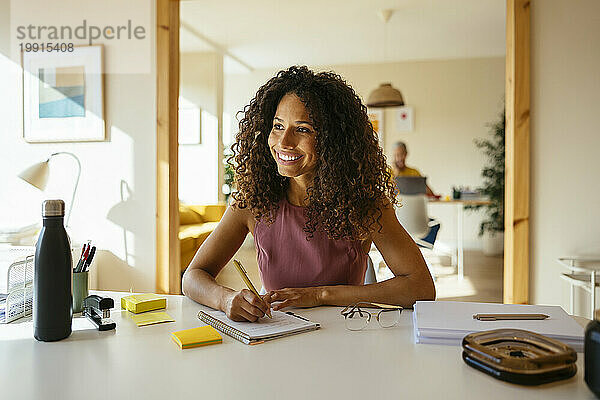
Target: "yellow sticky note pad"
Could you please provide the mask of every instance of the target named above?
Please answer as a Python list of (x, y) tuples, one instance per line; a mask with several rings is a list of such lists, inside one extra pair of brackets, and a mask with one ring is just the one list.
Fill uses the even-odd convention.
[(174, 342), (178, 344), (181, 349), (183, 349), (222, 343), (222, 337), (215, 329), (210, 326), (204, 326), (195, 328), (173, 332), (171, 335)]
[(175, 321), (170, 315), (163, 311), (158, 312), (149, 312), (141, 314), (131, 316), (131, 319), (135, 322), (138, 327), (155, 324), (169, 322), (173, 322)]
[(134, 313), (140, 313), (153, 310), (162, 309), (166, 308), (166, 298), (158, 295), (150, 293), (151, 294), (139, 294), (127, 296), (121, 298), (121, 306), (122, 308)]

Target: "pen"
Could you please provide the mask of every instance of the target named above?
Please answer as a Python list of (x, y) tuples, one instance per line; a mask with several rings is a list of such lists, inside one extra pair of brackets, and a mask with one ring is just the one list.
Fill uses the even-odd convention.
[(88, 244), (86, 242), (82, 247), (80, 258), (75, 268), (74, 267), (74, 272), (79, 272), (80, 269), (85, 259), (85, 256), (87, 249)]
[(95, 246), (92, 246), (91, 250), (81, 270), (83, 272), (87, 271), (93, 260), (95, 254), (96, 248)]
[[(233, 258), (233, 263), (236, 268), (240, 274), (245, 283), (249, 290), (250, 290), (257, 296), (262, 299), (258, 292), (250, 280), (243, 266), (238, 260), (234, 259)], [(268, 309), (266, 314), (269, 318), (273, 318), (272, 317), (270, 310), (269, 311)]]
[(81, 253), (80, 256), (80, 261), (81, 259), (84, 255), (87, 245), (87, 243), (85, 243), (82, 247)]
[(288, 311), (287, 310), (286, 314), (290, 315), (303, 320), (306, 321), (310, 322), (310, 320), (306, 318), (299, 315), (292, 313), (294, 312)]
[(75, 272), (82, 272), (82, 270), (89, 256), (90, 252), (92, 246), (90, 241), (88, 241), (87, 244), (87, 246), (84, 253), (80, 264), (78, 264), (78, 266)]
[(476, 319), (480, 321), (485, 321), (508, 320), (543, 320), (549, 318), (549, 316), (544, 314), (474, 314), (472, 319)]

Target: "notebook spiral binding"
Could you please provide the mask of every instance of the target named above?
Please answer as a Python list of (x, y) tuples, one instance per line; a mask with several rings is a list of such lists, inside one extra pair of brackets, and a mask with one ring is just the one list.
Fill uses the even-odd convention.
[(208, 324), (214, 328), (246, 344), (252, 343), (249, 337), (244, 334), (238, 330), (218, 320), (207, 314), (202, 311), (199, 311), (198, 314), (199, 319)]

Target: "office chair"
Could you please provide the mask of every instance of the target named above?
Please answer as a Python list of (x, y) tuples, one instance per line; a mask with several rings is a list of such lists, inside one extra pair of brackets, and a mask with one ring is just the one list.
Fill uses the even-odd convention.
[(399, 197), (400, 206), (396, 208), (395, 212), (398, 220), (404, 228), (415, 240), (425, 237), (429, 231), (429, 219), (427, 209), (427, 200), (425, 194), (401, 194)]
[(376, 275), (375, 274), (374, 265), (372, 260), (370, 256), (369, 256), (367, 260), (367, 270), (366, 270), (364, 283), (365, 285), (375, 283), (377, 283)]
[[(426, 186), (426, 177), (396, 177), (395, 180), (399, 193), (399, 199), (400, 207), (396, 207), (395, 212), (399, 221), (404, 228), (411, 236), (417, 245), (423, 248), (432, 249), (441, 226), (439, 222), (433, 219), (428, 217), (427, 207)], [(367, 270), (365, 276), (365, 284), (376, 283), (375, 266), (379, 266), (383, 258), (374, 245), (372, 245), (367, 262)]]
[(400, 207), (396, 207), (396, 215), (399, 221), (420, 247), (432, 249), (441, 225), (439, 222), (428, 217), (427, 207), (426, 186), (426, 177), (396, 177), (395, 182), (398, 188)]
[(429, 218), (428, 228), (429, 228), (427, 235), (420, 239), (416, 239), (415, 241), (418, 246), (429, 249), (433, 249), (434, 244), (441, 226), (440, 222), (432, 218)]

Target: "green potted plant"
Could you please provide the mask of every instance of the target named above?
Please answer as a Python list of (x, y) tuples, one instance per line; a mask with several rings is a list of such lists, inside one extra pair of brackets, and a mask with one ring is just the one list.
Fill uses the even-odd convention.
[(234, 189), (234, 181), (235, 173), (232, 167), (228, 164), (225, 165), (224, 180), (224, 184), (222, 190), (225, 196), (225, 201), (228, 205), (229, 203), (229, 198)]
[(504, 202), (505, 180), (505, 114), (504, 110), (499, 115), (498, 120), (489, 124), (490, 134), (487, 138), (474, 140), (476, 147), (482, 150), (487, 159), (486, 163), (482, 171), (483, 185), (478, 189), (482, 196), (487, 197), (491, 203), (487, 205), (473, 206), (468, 208), (475, 209), (483, 208), (486, 216), (480, 225), (479, 235), (483, 237), (483, 252), (487, 255), (497, 255), (502, 254), (503, 250), (504, 228)]
[(225, 199), (226, 204), (229, 204), (229, 199), (232, 193), (235, 189), (235, 172), (232, 166), (227, 162), (229, 158), (234, 154), (230, 147), (226, 147), (224, 151), (224, 157), (222, 161), (224, 165), (224, 183), (222, 189)]

